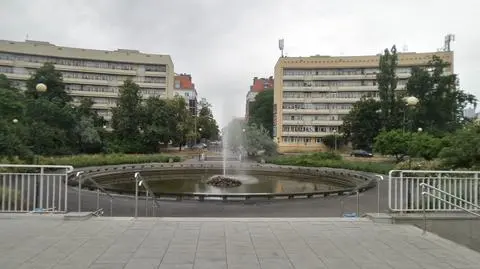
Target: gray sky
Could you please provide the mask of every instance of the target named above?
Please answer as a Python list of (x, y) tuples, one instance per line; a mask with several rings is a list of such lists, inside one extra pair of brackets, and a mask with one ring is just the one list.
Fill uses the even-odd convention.
[(111, 50), (119, 48), (137, 49), (144, 52), (170, 54), (173, 59), (176, 73), (191, 73), (201, 97), (205, 97), (213, 106), (214, 114), (221, 126), (227, 123), (232, 116), (244, 116), (245, 97), (254, 76), (273, 76), (273, 69), (279, 54), (277, 40), (285, 37), (285, 51), (288, 56), (376, 54), (395, 43), (400, 51), (407, 45), (409, 51), (425, 52), (434, 51), (443, 46), (444, 34), (455, 33), (457, 41), (452, 45), (455, 52), (455, 72), (459, 74), (461, 88), (480, 97), (480, 33), (480, 2), (473, 0), (409, 0), (397, 1), (375, 0), (245, 0), (241, 1), (219, 0), (89, 0), (82, 1), (61, 0), (2, 0), (0, 10), (0, 39), (23, 40), (29, 34), (29, 39), (47, 41), (57, 45)]

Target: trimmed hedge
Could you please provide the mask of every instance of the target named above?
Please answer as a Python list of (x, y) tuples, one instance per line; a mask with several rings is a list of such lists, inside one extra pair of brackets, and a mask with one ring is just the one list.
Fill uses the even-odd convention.
[(390, 170), (394, 169), (395, 165), (389, 162), (381, 162), (349, 161), (343, 160), (341, 156), (334, 153), (327, 152), (323, 153), (317, 153), (305, 155), (289, 156), (283, 156), (268, 160), (268, 162), (279, 165), (305, 166), (306, 167), (326, 167), (344, 169), (360, 171), (383, 174), (387, 174)]
[[(38, 164), (45, 165), (71, 165), (76, 168), (82, 167), (93, 166), (113, 165), (128, 164), (151, 163), (157, 162), (162, 163), (169, 162), (170, 157), (175, 162), (180, 162), (182, 159), (178, 156), (172, 156), (161, 154), (94, 154), (90, 155), (82, 155), (62, 156), (48, 157), (38, 156)], [(23, 162), (15, 158), (13, 161), (5, 160), (1, 160), (1, 163), (23, 164)]]

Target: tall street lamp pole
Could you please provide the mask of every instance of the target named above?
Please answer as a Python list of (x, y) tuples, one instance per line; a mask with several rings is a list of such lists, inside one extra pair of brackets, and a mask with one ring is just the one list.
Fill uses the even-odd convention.
[[(43, 184), (43, 168), (41, 168), (40, 179), (38, 178), (36, 178), (36, 193), (35, 202), (37, 209), (40, 204), (41, 204), (40, 197), (40, 192), (43, 188), (40, 187), (40, 184)], [(37, 92), (42, 93), (47, 91), (47, 85), (42, 82), (39, 82), (36, 86), (35, 88)], [(36, 155), (34, 152), (33, 157), (34, 158), (33, 162), (38, 165), (38, 160)]]
[[(404, 112), (404, 131), (405, 129), (405, 120), (406, 116), (405, 114), (407, 110), (414, 107), (419, 103), (419, 99), (413, 96), (408, 96), (410, 97), (405, 97), (404, 99), (406, 106)], [(413, 129), (414, 125), (413, 118), (412, 120), (410, 116), (409, 118), (410, 124), (410, 137), (407, 150), (409, 154), (410, 155), (412, 141), (413, 139)], [(407, 208), (410, 208), (411, 204), (411, 198), (412, 192), (411, 188), (408, 188), (407, 201)], [(409, 156), (409, 170), (411, 170), (411, 160), (412, 156)], [(417, 130), (422, 131), (421, 127)]]

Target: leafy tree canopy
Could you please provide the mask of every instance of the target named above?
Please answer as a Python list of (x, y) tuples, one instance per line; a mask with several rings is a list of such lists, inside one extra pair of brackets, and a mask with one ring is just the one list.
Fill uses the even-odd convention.
[(273, 137), (273, 103), (274, 93), (273, 89), (268, 89), (262, 92), (261, 92), (256, 95), (255, 100), (249, 107), (249, 124), (254, 124), (258, 126), (261, 126), (266, 129), (270, 136)]

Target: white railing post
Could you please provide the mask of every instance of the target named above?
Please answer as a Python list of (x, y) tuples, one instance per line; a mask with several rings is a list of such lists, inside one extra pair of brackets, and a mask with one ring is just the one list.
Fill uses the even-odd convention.
[(44, 169), (42, 166), (40, 169), (40, 181), (39, 192), (38, 190), (37, 195), (39, 195), (39, 201), (37, 205), (41, 209), (43, 209), (43, 187), (44, 173)]
[(100, 191), (98, 187), (96, 190), (96, 199), (97, 197), (96, 202), (96, 210), (99, 210), (100, 208)]
[(382, 175), (377, 175), (378, 179), (377, 180), (377, 215), (381, 214), (380, 213), (380, 183), (383, 182), (384, 179)]
[(477, 204), (478, 204), (478, 187), (479, 173), (477, 173), (479, 172), (475, 173), (474, 178), (474, 195), (473, 193), (474, 197), (473, 197), (474, 199), (474, 203)]
[(140, 174), (137, 171), (134, 175), (135, 181), (135, 218), (139, 217), (138, 216), (138, 185), (139, 181), (138, 183), (138, 178)]
[(82, 187), (82, 177), (83, 171), (81, 171), (76, 173), (76, 177), (78, 182), (78, 212), (81, 212), (81, 203)]

